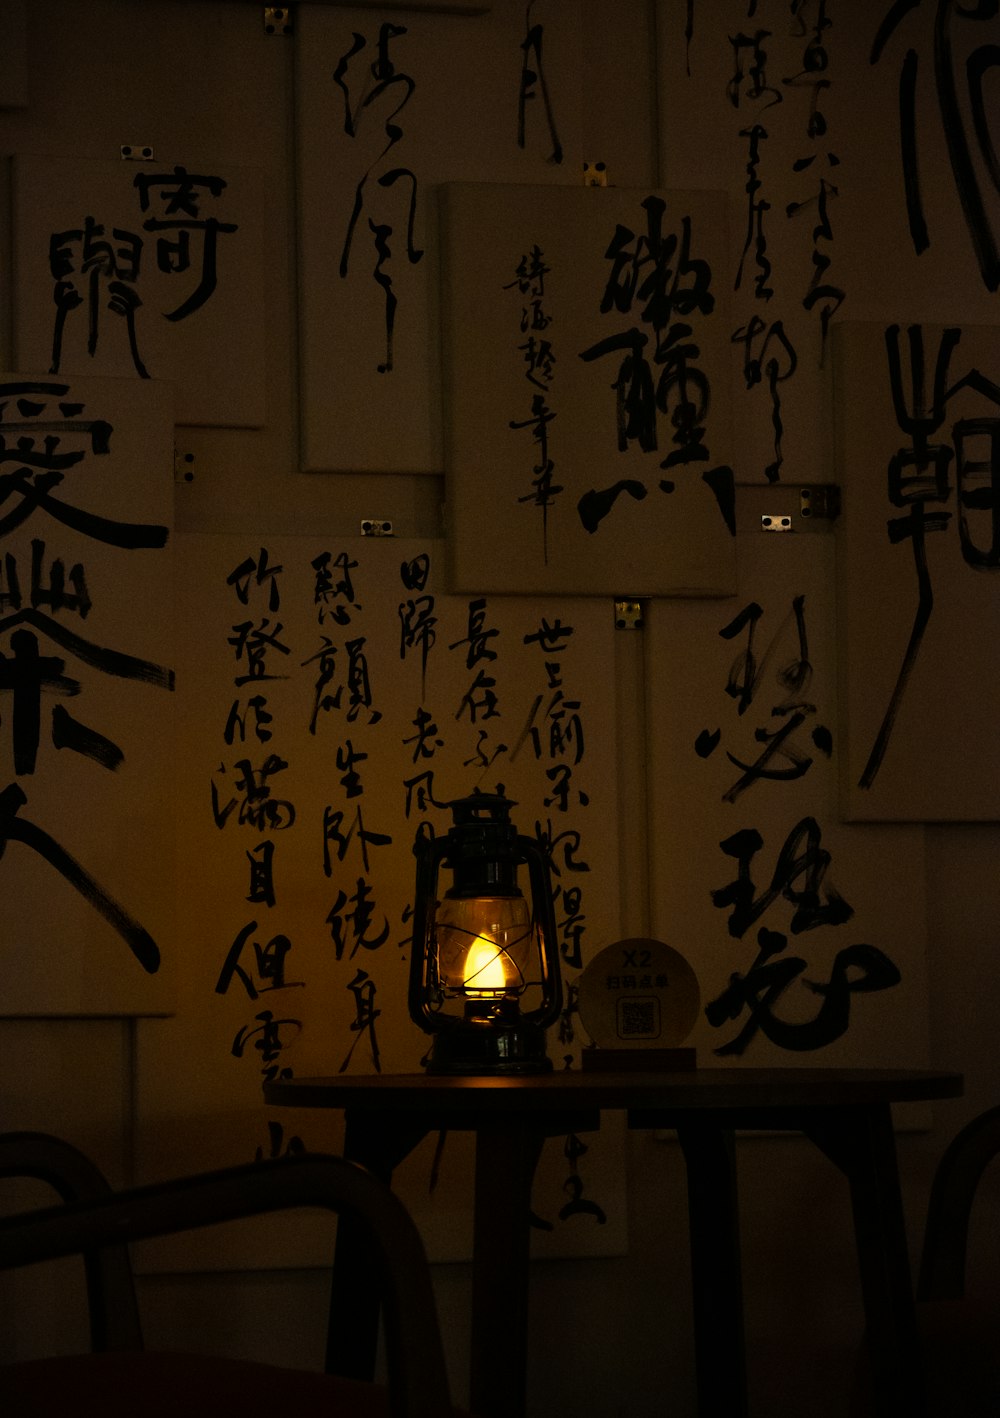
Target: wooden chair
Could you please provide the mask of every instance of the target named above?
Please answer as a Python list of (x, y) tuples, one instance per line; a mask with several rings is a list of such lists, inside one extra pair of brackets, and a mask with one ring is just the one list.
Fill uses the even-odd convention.
[[(971, 1214), (981, 1178), (990, 1162), (1000, 1153), (1000, 1110), (1000, 1106), (982, 1113), (960, 1130), (940, 1159), (933, 1180), (925, 1226), (916, 1295), (928, 1418), (1000, 1418), (1000, 1299), (988, 1301), (966, 1295), (966, 1265)], [(851, 1407), (852, 1418), (866, 1418), (873, 1412), (866, 1340), (859, 1356)]]
[[(261, 1162), (115, 1193), (95, 1166), (73, 1146), (42, 1133), (0, 1134), (0, 1176), (41, 1178), (55, 1188), (63, 1204), (0, 1219), (0, 1271), (69, 1255), (84, 1256), (92, 1352), (0, 1365), (0, 1411), (8, 1418), (46, 1418), (50, 1415), (100, 1413), (106, 1418), (219, 1417), (246, 1412), (280, 1412), (299, 1418), (450, 1418), (453, 1413), (427, 1258), (417, 1229), (401, 1201), (373, 1174), (341, 1158), (315, 1155)], [(252, 1362), (144, 1350), (127, 1243), (292, 1207), (317, 1207), (353, 1213), (372, 1233), (374, 1263), (381, 1273), (388, 1386)]]
[[(917, 1286), (918, 1318), (923, 1346), (929, 1412), (936, 1418), (996, 1418), (1000, 1413), (1000, 1299), (982, 1300), (966, 1295), (966, 1267), (971, 1214), (982, 1175), (1000, 1151), (1000, 1106), (978, 1115), (956, 1134), (937, 1166), (929, 1200)], [(1000, 1245), (994, 1261), (1000, 1263)]]

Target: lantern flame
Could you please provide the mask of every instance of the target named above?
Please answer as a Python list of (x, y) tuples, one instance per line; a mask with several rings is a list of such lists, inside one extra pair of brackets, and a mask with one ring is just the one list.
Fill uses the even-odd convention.
[(467, 955), (463, 975), (464, 992), (469, 999), (494, 999), (505, 992), (507, 982), (503, 954), (495, 942), (484, 936), (479, 936), (473, 943)]

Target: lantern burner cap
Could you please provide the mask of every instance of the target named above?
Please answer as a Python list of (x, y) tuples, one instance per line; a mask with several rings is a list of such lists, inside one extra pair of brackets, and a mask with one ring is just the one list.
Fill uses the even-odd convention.
[(447, 833), (446, 861), (455, 874), (454, 885), (447, 894), (453, 897), (472, 897), (482, 895), (520, 896), (517, 881), (517, 867), (521, 857), (516, 829), (509, 821), (509, 809), (516, 805), (499, 794), (475, 793), (449, 803), (455, 823)]
[(487, 813), (494, 822), (509, 824), (510, 809), (518, 805), (500, 793), (475, 792), (467, 796), (451, 801), (448, 805), (452, 811), (454, 823), (459, 826), (472, 822), (483, 822), (482, 813)]

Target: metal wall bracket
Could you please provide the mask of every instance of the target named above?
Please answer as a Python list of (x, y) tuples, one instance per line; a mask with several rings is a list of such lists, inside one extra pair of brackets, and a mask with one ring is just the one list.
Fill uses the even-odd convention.
[(800, 488), (800, 516), (816, 519), (834, 520), (838, 517), (841, 509), (840, 487), (834, 483)]
[(592, 187), (606, 187), (608, 183), (608, 174), (606, 164), (602, 162), (583, 162), (583, 173), (584, 185)]
[(263, 10), (263, 25), (265, 34), (270, 35), (287, 36), (293, 33), (293, 24), (291, 7), (287, 5), (279, 6), (272, 6), (264, 5)]
[(789, 480), (770, 483), (742, 483), (738, 485), (736, 499), (736, 523), (738, 534), (792, 534), (833, 535), (839, 504), (839, 487), (831, 484), (805, 484)]
[(153, 149), (150, 145), (128, 144), (121, 144), (120, 149), (120, 155), (123, 160), (130, 161), (152, 161), (154, 157)]
[(174, 447), (174, 483), (190, 483), (194, 481), (195, 475), (195, 457), (193, 453)]
[[(819, 524), (831, 524), (840, 514), (840, 487), (834, 484), (821, 484), (795, 487), (794, 483), (785, 487), (776, 484), (771, 487), (756, 489), (760, 502), (771, 510), (759, 514), (760, 531), (775, 533), (787, 533), (810, 530), (819, 531), (828, 529)], [(750, 489), (742, 488), (742, 494), (747, 495)]]
[(390, 537), (394, 536), (392, 520), (366, 518), (361, 521), (361, 535), (367, 537)]
[(615, 622), (616, 628), (622, 630), (638, 630), (643, 628), (644, 620), (641, 601), (635, 600), (616, 600), (614, 604)]
[(761, 514), (761, 529), (766, 532), (791, 532), (793, 528), (791, 516), (786, 515)]

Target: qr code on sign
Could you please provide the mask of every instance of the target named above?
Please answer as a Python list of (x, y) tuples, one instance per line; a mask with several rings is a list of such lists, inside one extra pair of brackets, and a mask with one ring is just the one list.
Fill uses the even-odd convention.
[(620, 999), (617, 1003), (617, 1032), (619, 1038), (658, 1038), (660, 1033), (660, 1010), (659, 1001), (654, 997), (633, 997)]

